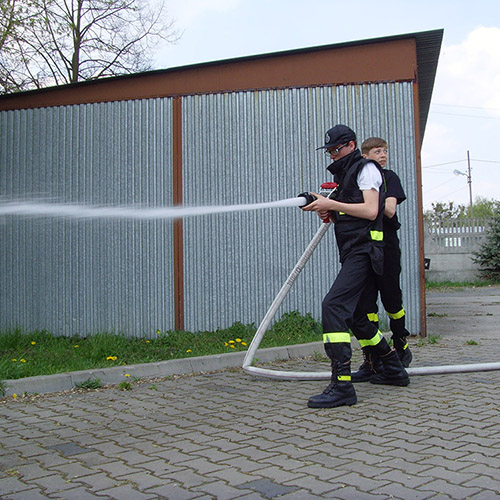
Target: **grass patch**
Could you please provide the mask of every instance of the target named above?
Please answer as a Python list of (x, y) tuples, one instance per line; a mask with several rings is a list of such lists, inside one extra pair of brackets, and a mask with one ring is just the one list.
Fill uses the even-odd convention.
[[(247, 349), (256, 331), (255, 324), (243, 324), (238, 322), (228, 328), (213, 332), (157, 331), (153, 338), (132, 338), (119, 334), (100, 333), (86, 337), (76, 336), (70, 337), (56, 336), (47, 331), (23, 332), (18, 329), (0, 334), (0, 344), (2, 348), (0, 356), (0, 380), (15, 379), (27, 377), (142, 363), (153, 362), (190, 357), (243, 351)], [(303, 315), (294, 311), (285, 314), (265, 334), (260, 344), (261, 348), (307, 343), (321, 340), (321, 325), (309, 314)]]

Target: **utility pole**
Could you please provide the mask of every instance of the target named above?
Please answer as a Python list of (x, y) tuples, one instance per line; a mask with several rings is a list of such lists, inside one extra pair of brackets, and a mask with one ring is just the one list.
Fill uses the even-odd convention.
[(469, 152), (467, 149), (467, 154), (468, 172), (467, 179), (469, 186), (469, 191), (470, 209), (470, 213), (471, 219), (473, 216), (473, 208), (472, 187), (472, 181), (471, 174), (470, 157)]
[(453, 173), (456, 175), (463, 175), (467, 177), (467, 181), (469, 186), (469, 193), (470, 215), (471, 219), (473, 216), (473, 208), (472, 187), (472, 180), (471, 173), (470, 158), (469, 151), (467, 151), (467, 160), (468, 168), (467, 173), (462, 172), (459, 170), (455, 169)]

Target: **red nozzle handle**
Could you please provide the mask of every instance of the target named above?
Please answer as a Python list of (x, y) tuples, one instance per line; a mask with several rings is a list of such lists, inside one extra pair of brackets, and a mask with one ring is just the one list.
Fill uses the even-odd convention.
[(322, 183), (321, 186), (322, 189), (336, 189), (338, 186), (339, 185), (335, 182), (324, 182), (326, 183)]

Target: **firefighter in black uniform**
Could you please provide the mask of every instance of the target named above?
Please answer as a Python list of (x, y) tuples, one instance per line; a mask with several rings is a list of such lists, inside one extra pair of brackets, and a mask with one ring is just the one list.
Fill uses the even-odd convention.
[(307, 406), (314, 408), (326, 408), (355, 404), (358, 400), (351, 380), (351, 354), (350, 331), (363, 343), (370, 346), (383, 365), (383, 371), (371, 376), (370, 383), (405, 386), (411, 382), (397, 354), (389, 345), (376, 326), (367, 318), (367, 305), (371, 305), (377, 294), (376, 275), (381, 275), (383, 270), (383, 233), (382, 229), (383, 197), (379, 195), (382, 179), (380, 166), (375, 162), (363, 158), (356, 146), (356, 136), (353, 130), (344, 125), (337, 125), (326, 132), (325, 145), (317, 149), (323, 149), (334, 162), (328, 167), (339, 187), (338, 195), (335, 200), (311, 193), (317, 199), (301, 209), (308, 211), (316, 211), (321, 219), (329, 218), (334, 221), (336, 238), (342, 267), (331, 288), (322, 303), (322, 320), (324, 348), (331, 362), (332, 374), (331, 382), (322, 393), (311, 397)]
[[(410, 334), (405, 325), (405, 312), (402, 300), (402, 293), (400, 285), (401, 263), (401, 253), (399, 240), (397, 232), (401, 226), (395, 208), (407, 198), (398, 175), (394, 172), (385, 168), (388, 156), (388, 146), (386, 140), (376, 137), (370, 137), (363, 142), (361, 146), (362, 157), (374, 160), (383, 168), (382, 173), (384, 182), (385, 204), (383, 221), (384, 243), (384, 262), (383, 275), (377, 277), (377, 286), (380, 292), (381, 300), (390, 321), (390, 328), (392, 332), (393, 345), (401, 360), (403, 366), (408, 367), (412, 359), (412, 355), (408, 345), (407, 338)], [(357, 372), (352, 373), (352, 382), (358, 382), (368, 381), (372, 375), (382, 369), (380, 362), (375, 358), (369, 346), (363, 349), (364, 361)], [(368, 317), (378, 326), (377, 306), (375, 302), (369, 310)]]

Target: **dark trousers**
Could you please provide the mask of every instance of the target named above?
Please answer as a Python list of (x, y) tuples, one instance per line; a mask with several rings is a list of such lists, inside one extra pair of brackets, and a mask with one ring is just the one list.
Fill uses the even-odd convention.
[(371, 258), (367, 252), (347, 256), (329, 292), (325, 297), (322, 304), (322, 324), (324, 333), (349, 332), (350, 329), (357, 339), (372, 339), (377, 333), (378, 329), (367, 317), (368, 309), (376, 299), (377, 293), (376, 276), (373, 270)]
[[(399, 244), (399, 240), (396, 234), (385, 232), (384, 237), (386, 240), (384, 248), (384, 271), (383, 276), (377, 276), (377, 288), (379, 289), (381, 300), (385, 310), (389, 314), (391, 332), (398, 337), (405, 337), (410, 334), (406, 329), (401, 287), (400, 286), (401, 264), (401, 252)], [(373, 310), (368, 312), (376, 312), (377, 308), (375, 302)], [(393, 315), (397, 316), (395, 319)]]

